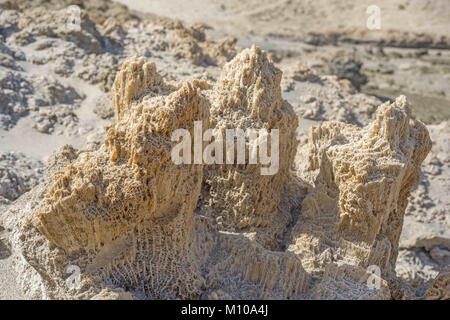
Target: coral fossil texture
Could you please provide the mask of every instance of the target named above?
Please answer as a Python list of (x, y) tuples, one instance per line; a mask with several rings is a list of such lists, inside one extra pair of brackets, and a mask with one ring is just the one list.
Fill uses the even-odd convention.
[[(221, 165), (205, 167), (205, 185), (207, 189), (205, 203), (213, 208), (213, 211), (224, 230), (234, 231), (238, 229), (256, 233), (256, 238), (269, 248), (275, 248), (279, 238), (289, 222), (290, 215), (287, 206), (279, 207), (286, 186), (289, 182), (297, 145), (295, 138), (295, 131), (298, 125), (298, 120), (289, 103), (281, 98), (281, 71), (272, 64), (259, 48), (255, 47), (240, 54), (230, 63), (226, 65), (218, 81), (211, 92), (211, 126), (221, 132), (228, 128), (253, 129), (279, 130), (279, 151), (280, 155), (278, 173), (271, 175), (261, 175), (261, 165), (249, 164), (249, 151), (246, 155), (246, 165)], [(251, 149), (247, 141), (247, 150)]]
[(425, 292), (424, 299), (429, 300), (450, 300), (450, 267), (446, 266), (448, 267), (439, 273), (432, 283), (431, 287)]
[[(395, 103), (380, 105), (375, 121), (363, 128), (336, 122), (326, 122), (323, 126), (312, 129), (307, 145), (297, 147), (295, 132), (298, 123), (291, 106), (281, 98), (280, 84), (281, 73), (258, 47), (243, 51), (225, 66), (217, 83), (211, 85), (202, 79), (166, 84), (156, 71), (155, 65), (137, 57), (128, 59), (122, 66), (111, 90), (115, 116), (115, 123), (108, 128), (105, 143), (95, 151), (76, 151), (67, 145), (49, 160), (46, 181), (19, 199), (4, 217), (21, 284), (26, 294), (31, 298), (134, 299), (172, 298), (228, 299), (233, 298), (391, 298), (387, 283), (393, 276), (400, 232), (409, 191), (418, 180), (418, 168), (432, 145), (423, 123), (410, 120), (406, 99), (400, 96)], [(278, 172), (271, 176), (260, 175), (260, 165), (220, 164), (216, 165), (188, 164), (175, 165), (170, 158), (171, 149), (177, 142), (170, 141), (174, 129), (185, 128), (193, 135), (194, 121), (202, 121), (204, 129), (249, 128), (280, 129), (280, 163)], [(366, 267), (373, 264), (382, 269), (379, 288), (368, 288)], [(73, 267), (80, 269), (78, 282), (71, 282)]]
[(410, 189), (418, 180), (418, 169), (431, 148), (431, 142), (427, 131), (420, 121), (410, 121), (406, 98), (401, 95), (394, 103), (381, 105), (377, 111), (376, 120), (363, 129), (354, 126), (336, 122), (326, 122), (320, 127), (311, 129), (308, 145), (299, 152), (298, 159), (300, 167), (299, 174), (312, 185), (312, 190), (302, 202), (302, 213), (291, 233), (292, 243), (288, 249), (300, 257), (306, 270), (319, 277), (323, 275), (324, 269), (334, 262), (366, 268), (372, 265), (379, 267), (382, 275), (389, 276), (394, 269), (398, 251), (398, 243)]

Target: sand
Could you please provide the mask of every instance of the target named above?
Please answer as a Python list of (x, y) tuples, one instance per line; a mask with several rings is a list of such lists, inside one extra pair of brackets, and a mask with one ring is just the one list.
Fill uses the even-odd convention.
[[(340, 1), (318, 0), (252, 0), (248, 1), (232, 0), (196, 0), (187, 2), (172, 0), (150, 0), (142, 1), (118, 0), (122, 3), (137, 11), (151, 13), (192, 23), (206, 23), (217, 29), (226, 31), (236, 35), (244, 33), (256, 35), (276, 35), (280, 37), (288, 37), (296, 39), (307, 39), (309, 34), (316, 34), (326, 36), (339, 35), (346, 38), (363, 41), (376, 40), (390, 41), (400, 43), (408, 39), (411, 45), (419, 46), (419, 39), (432, 38), (438, 43), (441, 37), (446, 37), (445, 48), (449, 46), (450, 34), (449, 24), (450, 18), (450, 2), (442, 0), (411, 1), (407, 0), (395, 1), (386, 0), (374, 2), (370, 0), (356, 1), (348, 0)], [(381, 13), (381, 29), (373, 31), (367, 29), (367, 7), (374, 4), (380, 7)], [(423, 33), (423, 37), (417, 36)]]
[(13, 268), (11, 264), (12, 262), (10, 257), (5, 259), (0, 259), (0, 300), (15, 300), (24, 298), (19, 287), (16, 282), (16, 273)]

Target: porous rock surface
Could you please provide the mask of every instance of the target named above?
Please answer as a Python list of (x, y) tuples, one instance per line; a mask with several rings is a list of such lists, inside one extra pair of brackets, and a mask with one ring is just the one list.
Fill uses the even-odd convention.
[(28, 157), (22, 153), (18, 152), (0, 152), (0, 205), (2, 204), (7, 205), (18, 198), (22, 194), (30, 190), (42, 181), (43, 171), (43, 164), (41, 161)]
[(433, 146), (421, 169), (421, 178), (418, 184), (412, 189), (405, 215), (404, 225), (400, 239), (399, 256), (396, 268), (397, 274), (411, 284), (414, 290), (423, 293), (431, 281), (450, 264), (450, 224), (449, 215), (450, 203), (446, 197), (450, 186), (450, 160), (448, 156), (450, 152), (450, 128), (448, 120), (440, 124), (427, 126), (433, 141)]
[[(283, 75), (282, 87), (284, 92), (299, 92), (298, 98), (291, 100), (295, 112), (303, 118), (318, 121), (335, 120), (358, 125), (360, 126), (368, 124), (374, 117), (375, 111), (382, 101), (376, 97), (364, 94), (358, 91), (352, 83), (347, 79), (333, 73), (324, 73), (319, 69), (314, 68), (301, 61), (282, 63), (281, 69), (285, 71)], [(311, 56), (306, 56), (306, 59)]]
[[(212, 206), (215, 217), (224, 230), (233, 231), (239, 230), (253, 233), (265, 247), (275, 249), (279, 244), (286, 226), (290, 221), (290, 210), (294, 201), (283, 199), (292, 174), (290, 169), (294, 160), (297, 143), (295, 139), (295, 131), (298, 125), (298, 119), (289, 103), (281, 98), (281, 71), (270, 62), (260, 49), (255, 47), (239, 55), (230, 63), (225, 66), (221, 75), (211, 91), (210, 126), (225, 135), (225, 129), (254, 129), (279, 130), (279, 161), (277, 175), (261, 175), (261, 165), (220, 165), (204, 166), (206, 191), (202, 200), (205, 206)], [(249, 163), (249, 156), (247, 152), (245, 163)]]
[[(363, 128), (336, 122), (326, 122), (320, 127), (311, 129), (307, 146), (299, 150), (297, 165), (301, 166), (298, 171), (303, 180), (309, 182), (312, 189), (302, 203), (301, 215), (291, 233), (292, 243), (288, 249), (300, 257), (305, 269), (318, 277), (335, 261), (339, 261), (345, 270), (348, 265), (366, 268), (372, 265), (379, 267), (383, 276), (392, 274), (395, 266), (398, 250), (398, 242), (409, 191), (417, 182), (419, 178), (418, 172), (420, 165), (432, 147), (428, 132), (420, 121), (412, 121), (409, 117), (409, 111), (405, 97), (401, 95), (393, 104), (385, 103), (378, 108), (375, 121)], [(347, 295), (357, 298), (358, 294), (349, 287)], [(347, 297), (343, 292), (333, 292), (339, 297)]]
[(424, 299), (429, 300), (450, 300), (450, 269), (447, 264), (447, 268), (440, 272), (436, 278), (432, 281), (431, 285), (427, 290), (424, 295)]
[(126, 58), (135, 55), (152, 57), (164, 72), (160, 74), (166, 79), (171, 78), (175, 74), (179, 78), (188, 74), (201, 77), (207, 68), (209, 73), (218, 73), (222, 65), (230, 60), (240, 51), (235, 38), (226, 38), (216, 42), (208, 38), (205, 33), (206, 26), (200, 25), (184, 26), (181, 22), (157, 17), (149, 18), (138, 17), (130, 12), (126, 7), (115, 2), (104, 0), (86, 1), (54, 0), (19, 1), (0, 0), (0, 128), (10, 130), (16, 126), (21, 119), (31, 117), (32, 127), (40, 133), (79, 137), (95, 129), (89, 118), (91, 108), (102, 120), (111, 117), (111, 110), (108, 104), (92, 109), (91, 96), (101, 99), (102, 95), (110, 90), (120, 66)]
[[(129, 299), (175, 298), (188, 299), (270, 298), (289, 299), (314, 298), (356, 298), (387, 299), (392, 298), (395, 267), (400, 233), (410, 190), (419, 178), (419, 166), (432, 147), (428, 132), (420, 121), (411, 120), (407, 100), (403, 97), (380, 106), (373, 121), (364, 128), (332, 121), (311, 129), (307, 144), (297, 147), (296, 136), (297, 119), (290, 104), (281, 98), (281, 73), (260, 49), (253, 47), (243, 51), (224, 67), (218, 82), (211, 84), (204, 80), (188, 80), (174, 84), (165, 82), (157, 72), (154, 64), (137, 57), (127, 60), (117, 75), (111, 91), (115, 122), (108, 128), (104, 143), (95, 151), (77, 151), (67, 145), (49, 160), (45, 182), (20, 198), (0, 219), (6, 228), (21, 286), (27, 296), (34, 298)], [(260, 128), (280, 130), (280, 166), (275, 176), (260, 175), (260, 165), (230, 165), (174, 164), (169, 154), (175, 143), (170, 138), (175, 129), (183, 128), (192, 133), (194, 121), (201, 121), (204, 128)], [(367, 269), (372, 264), (381, 269), (378, 287), (367, 286), (367, 280), (373, 276)], [(74, 266), (80, 270), (79, 281), (74, 284), (69, 281)]]

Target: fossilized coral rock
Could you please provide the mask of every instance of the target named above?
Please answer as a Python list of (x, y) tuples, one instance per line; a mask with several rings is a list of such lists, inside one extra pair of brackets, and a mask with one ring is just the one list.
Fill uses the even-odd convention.
[[(26, 256), (27, 262), (37, 266), (38, 274), (53, 274), (51, 278), (43, 277), (41, 281), (44, 288), (55, 288), (47, 293), (49, 298), (68, 297), (71, 292), (63, 280), (67, 265), (79, 266), (87, 275), (81, 285), (98, 278), (111, 285), (118, 284), (122, 287), (132, 288), (149, 297), (172, 298), (179, 296), (194, 297), (198, 286), (193, 270), (183, 268), (187, 265), (195, 266), (195, 262), (184, 261), (193, 257), (188, 254), (192, 236), (192, 215), (202, 183), (202, 169), (198, 166), (179, 167), (170, 161), (171, 142), (170, 133), (178, 127), (191, 128), (193, 121), (207, 119), (207, 106), (198, 91), (198, 81), (185, 82), (178, 90), (153, 98), (143, 101), (143, 95), (152, 91), (150, 84), (156, 78), (154, 65), (141, 59), (128, 60), (116, 79), (113, 90), (123, 98), (115, 99), (116, 123), (108, 131), (104, 146), (96, 152), (85, 152), (62, 170), (55, 172), (46, 186), (43, 199), (22, 222), (26, 228), (23, 240), (16, 240), (23, 250), (33, 250), (34, 254)], [(96, 295), (100, 289), (86, 284), (91, 289), (84, 291), (84, 296)], [(53, 266), (49, 260), (62, 261)], [(140, 104), (133, 104), (138, 99)]]
[[(236, 164), (237, 150), (234, 158), (235, 165), (215, 165), (205, 167), (205, 203), (211, 207), (225, 230), (256, 232), (256, 238), (267, 247), (275, 248), (291, 219), (290, 215), (291, 203), (283, 207), (282, 202), (289, 202), (289, 198), (281, 201), (291, 178), (291, 171), (297, 146), (295, 131), (298, 125), (297, 117), (294, 113), (291, 105), (281, 98), (281, 71), (272, 64), (261, 49), (254, 47), (244, 51), (224, 67), (222, 74), (211, 93), (211, 121), (210, 126), (225, 135), (225, 129), (239, 128), (245, 131), (249, 129), (264, 129), (268, 131), (279, 130), (279, 163), (274, 174), (263, 175), (262, 167), (266, 168), (270, 165), (249, 164), (251, 145), (250, 141), (246, 139), (246, 165)], [(272, 146), (271, 153), (275, 152)]]
[(450, 268), (448, 267), (440, 273), (434, 280), (431, 285), (429, 289), (425, 292), (424, 299), (429, 300), (450, 300)]
[[(384, 300), (392, 298), (388, 282), (380, 277), (369, 272), (364, 268), (350, 264), (342, 264), (340, 261), (339, 265), (330, 262), (326, 267), (321, 280), (313, 287), (311, 297), (314, 299), (324, 299), (355, 300), (359, 299), (364, 300)], [(373, 280), (369, 277), (377, 277)], [(370, 288), (368, 283), (373, 284)]]
[[(390, 298), (387, 282), (395, 265), (399, 237), (409, 190), (417, 180), (417, 169), (431, 147), (427, 131), (420, 122), (410, 121), (405, 99), (401, 97), (395, 103), (381, 106), (373, 123), (363, 129), (337, 122), (329, 122), (311, 131), (309, 143), (300, 149), (295, 175), (293, 169), (297, 143), (295, 137), (297, 120), (290, 105), (281, 98), (280, 82), (281, 73), (260, 49), (253, 47), (242, 52), (225, 67), (218, 82), (212, 85), (203, 80), (190, 80), (169, 85), (157, 74), (155, 65), (137, 57), (126, 60), (116, 78), (112, 90), (115, 123), (108, 129), (104, 144), (94, 151), (75, 151), (67, 147), (51, 159), (46, 182), (18, 200), (4, 217), (22, 286), (28, 296), (50, 298), (275, 298), (279, 299), (320, 298)], [(194, 121), (202, 121), (203, 129), (212, 128), (221, 131), (228, 128), (280, 130), (280, 161), (278, 171), (272, 175), (261, 175), (261, 165), (215, 164), (175, 164), (171, 160), (172, 132), (183, 127), (193, 135)], [(370, 275), (365, 268), (370, 264), (378, 265), (382, 271), (379, 288), (371, 289), (364, 283)], [(78, 269), (80, 276), (75, 286), (68, 272)]]
[(389, 276), (394, 269), (398, 250), (398, 243), (408, 196), (412, 187), (418, 180), (418, 170), (421, 163), (431, 149), (431, 141), (424, 125), (418, 121), (409, 120), (409, 111), (405, 97), (401, 96), (392, 104), (384, 104), (378, 108), (375, 121), (363, 128), (336, 122), (325, 122), (321, 127), (313, 128), (307, 146), (300, 150), (298, 157), (299, 173), (304, 180), (310, 183), (311, 190), (302, 204), (302, 213), (291, 233), (293, 243), (288, 249), (300, 257), (307, 271), (320, 278), (329, 264), (338, 261), (343, 264), (348, 264), (366, 268), (371, 265), (379, 266), (382, 276)]
[(8, 204), (18, 198), (22, 194), (28, 191), (40, 182), (42, 176), (42, 172), (41, 168), (43, 165), (40, 161), (27, 157), (24, 154), (15, 152), (2, 152), (0, 155), (0, 204)]
[(450, 151), (450, 125), (447, 121), (440, 124), (427, 126), (433, 143), (433, 148), (421, 167), (422, 174), (420, 182), (413, 188), (406, 211), (405, 219), (400, 240), (400, 248), (396, 271), (398, 276), (406, 280), (412, 287), (421, 289), (427, 282), (435, 278), (444, 267), (450, 264), (450, 209), (450, 202), (446, 198), (450, 185), (450, 159), (448, 155)]

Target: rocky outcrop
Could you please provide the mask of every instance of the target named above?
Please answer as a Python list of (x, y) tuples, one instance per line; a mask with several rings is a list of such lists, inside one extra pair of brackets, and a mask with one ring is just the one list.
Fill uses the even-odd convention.
[(325, 122), (321, 127), (313, 128), (310, 134), (308, 144), (300, 150), (297, 159), (300, 176), (311, 185), (311, 190), (302, 203), (302, 213), (291, 233), (293, 243), (288, 249), (300, 257), (307, 271), (320, 278), (331, 263), (337, 262), (365, 268), (373, 265), (380, 269), (380, 274), (386, 277), (393, 272), (398, 252), (398, 243), (409, 192), (419, 179), (418, 172), (420, 165), (431, 148), (431, 141), (423, 124), (417, 121), (410, 121), (409, 111), (405, 97), (400, 97), (392, 104), (384, 104), (378, 108), (375, 121), (363, 128), (336, 122)]
[(444, 268), (450, 264), (450, 218), (448, 214), (450, 205), (446, 195), (450, 185), (450, 160), (448, 156), (450, 149), (450, 129), (448, 121), (440, 124), (428, 126), (433, 143), (431, 151), (421, 167), (421, 178), (419, 182), (412, 190), (405, 216), (404, 223), (399, 245), (399, 256), (396, 271), (399, 276), (407, 281), (415, 290), (419, 291), (437, 276)]
[(450, 300), (450, 271), (447, 265), (447, 268), (438, 274), (438, 275), (432, 282), (430, 288), (425, 292), (424, 299), (429, 300)]
[[(386, 299), (391, 297), (388, 280), (393, 278), (400, 233), (409, 192), (418, 179), (418, 168), (431, 147), (428, 131), (420, 121), (411, 120), (406, 99), (400, 96), (395, 103), (379, 106), (375, 121), (363, 128), (338, 122), (329, 122), (311, 129), (308, 144), (297, 147), (295, 133), (297, 119), (290, 104), (281, 98), (281, 73), (258, 47), (243, 50), (227, 65), (216, 83), (193, 79), (169, 84), (157, 73), (155, 65), (137, 57), (126, 60), (118, 74), (111, 90), (115, 121), (107, 130), (105, 142), (96, 151), (78, 151), (66, 146), (49, 161), (46, 181), (19, 199), (2, 217), (19, 273), (19, 281), (27, 295), (34, 298), (127, 299), (175, 298), (188, 299), (267, 298), (284, 299), (317, 298), (358, 298)], [(279, 169), (273, 174), (261, 174), (264, 165), (244, 163), (207, 164), (203, 163), (175, 164), (171, 158), (171, 151), (176, 144), (171, 138), (173, 133), (180, 128), (195, 136), (195, 120), (202, 124), (201, 134), (209, 128), (219, 132), (230, 128), (279, 130)], [(190, 145), (186, 152), (195, 155), (195, 146)], [(380, 274), (372, 274), (371, 266), (378, 266)], [(374, 278), (379, 285), (368, 285)]]
[(35, 159), (30, 158), (19, 152), (2, 152), (0, 155), (0, 204), (9, 204), (41, 182), (43, 173), (42, 171), (43, 163)]

